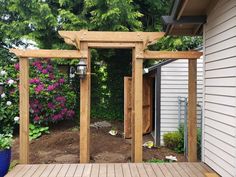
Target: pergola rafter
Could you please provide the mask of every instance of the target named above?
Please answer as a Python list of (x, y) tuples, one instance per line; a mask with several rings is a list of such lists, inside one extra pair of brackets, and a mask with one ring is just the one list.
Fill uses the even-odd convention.
[(189, 144), (188, 161), (197, 161), (197, 148), (196, 105), (196, 59), (200, 57), (203, 54), (201, 52), (191, 51), (180, 52), (172, 51), (152, 51), (146, 50), (147, 46), (155, 42), (159, 39), (164, 36), (164, 32), (105, 32), (81, 30), (82, 31), (59, 31), (59, 33), (64, 39), (66, 43), (71, 45), (76, 46), (77, 50), (27, 50), (11, 49), (11, 52), (15, 53), (20, 59), (20, 163), (28, 163), (29, 155), (29, 84), (29, 63), (28, 58), (68, 58), (66, 59), (81, 58), (86, 59), (87, 69), (87, 77), (80, 81), (80, 163), (88, 163), (90, 155), (90, 105), (91, 83), (91, 63), (90, 48), (127, 48), (132, 49), (132, 95), (132, 138), (132, 158), (133, 162), (142, 162), (142, 146), (143, 142), (142, 135), (142, 117), (143, 119), (142, 107), (143, 103), (142, 96), (143, 76), (142, 78), (143, 68), (143, 59), (189, 59), (189, 98), (192, 101), (189, 101), (188, 117), (188, 140)]

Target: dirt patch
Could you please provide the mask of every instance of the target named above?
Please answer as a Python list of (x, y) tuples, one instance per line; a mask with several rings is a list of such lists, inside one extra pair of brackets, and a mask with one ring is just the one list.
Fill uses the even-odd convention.
[[(63, 122), (53, 126), (50, 130), (50, 134), (44, 135), (40, 138), (36, 140), (30, 141), (30, 163), (34, 164), (49, 163), (79, 163), (79, 130), (73, 122)], [(95, 128), (91, 127), (91, 149), (90, 158), (92, 163), (119, 162), (131, 162), (131, 139), (123, 139), (123, 126), (122, 122), (116, 122), (110, 122), (110, 124), (118, 130), (118, 136), (112, 136), (108, 133), (111, 127)], [(144, 161), (156, 158), (157, 159), (164, 159), (168, 155), (172, 155), (177, 157), (178, 161), (186, 161), (185, 157), (181, 154), (178, 154), (164, 147), (154, 148), (150, 149), (144, 148), (143, 151), (143, 157)], [(12, 160), (17, 160), (19, 157), (19, 141), (16, 137), (12, 150)], [(149, 134), (144, 136), (144, 141), (152, 140), (152, 138)]]

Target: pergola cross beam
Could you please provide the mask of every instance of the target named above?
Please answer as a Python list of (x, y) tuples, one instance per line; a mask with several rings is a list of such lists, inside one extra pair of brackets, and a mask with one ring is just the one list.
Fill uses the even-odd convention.
[(28, 50), (14, 49), (10, 49), (10, 53), (11, 51), (13, 53), (20, 58), (57, 58), (70, 59), (81, 58), (86, 59), (87, 57), (87, 53), (82, 51), (74, 50), (46, 50), (42, 49)]

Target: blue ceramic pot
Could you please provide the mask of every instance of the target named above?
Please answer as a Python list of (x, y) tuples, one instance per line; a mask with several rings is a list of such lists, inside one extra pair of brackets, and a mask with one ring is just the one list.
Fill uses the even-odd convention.
[(0, 177), (3, 177), (8, 171), (10, 165), (11, 155), (11, 149), (7, 149), (3, 150), (0, 150)]

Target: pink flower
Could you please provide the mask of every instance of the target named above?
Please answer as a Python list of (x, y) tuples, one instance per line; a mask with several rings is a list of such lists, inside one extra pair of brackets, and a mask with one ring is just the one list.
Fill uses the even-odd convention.
[(19, 63), (16, 63), (14, 66), (17, 71), (19, 70)]
[(64, 96), (58, 96), (57, 98), (56, 96), (56, 101), (63, 103), (67, 100), (66, 99)]
[(42, 72), (43, 74), (47, 74), (48, 73), (47, 69), (43, 69)]
[(47, 68), (48, 71), (52, 71), (53, 67), (52, 65), (48, 65)]
[(55, 109), (55, 105), (51, 102), (49, 102), (47, 106), (48, 106), (49, 109)]
[(75, 113), (73, 110), (68, 110), (67, 113), (67, 117), (71, 118), (72, 117), (76, 114)]
[(44, 85), (41, 84), (35, 87), (35, 92), (37, 93), (41, 92), (44, 88)]
[(47, 89), (49, 91), (53, 91), (55, 88), (55, 86), (53, 85), (49, 85)]
[(64, 78), (61, 78), (61, 80), (60, 78), (58, 82), (61, 84), (63, 84), (65, 82)]
[(52, 80), (56, 79), (55, 78), (55, 77), (51, 72), (49, 75), (49, 79)]
[(35, 123), (36, 122), (40, 120), (40, 117), (39, 116), (35, 116), (34, 119)]
[(36, 84), (40, 83), (40, 79), (38, 78), (32, 78), (34, 79), (30, 79), (30, 83), (32, 84)]

